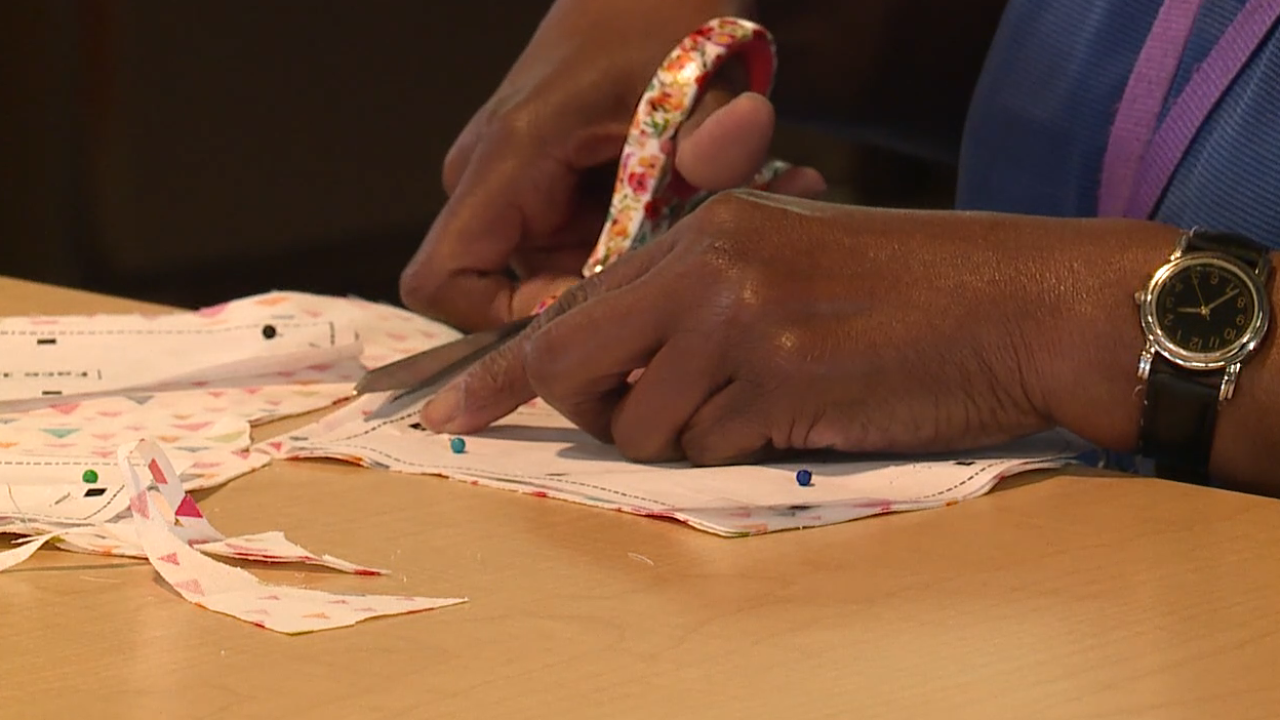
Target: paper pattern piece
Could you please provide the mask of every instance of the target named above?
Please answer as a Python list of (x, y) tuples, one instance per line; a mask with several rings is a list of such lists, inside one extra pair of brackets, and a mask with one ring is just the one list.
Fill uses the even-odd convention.
[[(349, 626), (373, 617), (419, 612), (465, 602), (466, 598), (435, 598), (333, 593), (265, 584), (246, 571), (217, 562), (205, 553), (271, 562), (304, 562), (324, 565), (359, 574), (372, 575), (385, 573), (327, 556), (317, 556), (287, 541), (281, 533), (266, 533), (231, 539), (223, 538), (205, 518), (189, 495), (182, 491), (179, 476), (158, 445), (143, 441), (120, 446), (109, 484), (119, 485), (122, 478), (130, 516), (127, 522), (115, 523), (117, 532), (127, 526), (136, 543), (140, 555), (147, 558), (157, 573), (188, 602), (277, 632), (296, 634)], [(41, 545), (62, 535), (75, 537), (76, 529), (61, 533), (50, 532), (30, 538), (17, 548), (0, 552), (0, 572), (29, 558)]]
[[(175, 404), (193, 408), (202, 399), (206, 404), (227, 406), (236, 415), (257, 423), (322, 408), (348, 396), (351, 388), (365, 370), (460, 337), (456, 330), (393, 306), (361, 300), (291, 292), (270, 292), (195, 311), (152, 316), (128, 315), (0, 317), (0, 414), (57, 404), (69, 409), (76, 390), (138, 399), (139, 404), (164, 402), (168, 394), (196, 391)], [(95, 379), (102, 365), (119, 366), (124, 362), (96, 359), (114, 355), (143, 359), (114, 376), (119, 382)], [(193, 341), (192, 348), (172, 353), (175, 336)], [(74, 373), (66, 369), (77, 362), (96, 367)], [(296, 352), (285, 352), (285, 341), (308, 346)], [(293, 336), (292, 325), (309, 328), (309, 335)], [(212, 359), (200, 355), (211, 344), (219, 354)], [(56, 327), (73, 340), (47, 334)], [(213, 359), (235, 358), (234, 362), (217, 363)], [(63, 394), (51, 396), (41, 394), (49, 390)]]
[(284, 372), (358, 356), (360, 345), (349, 318), (310, 317), (295, 312), (270, 312), (255, 318), (229, 318), (215, 312), (162, 315), (70, 316), (0, 319), (0, 401), (16, 401), (121, 394), (186, 383), (209, 383), (252, 375)]
[[(32, 397), (42, 380), (23, 376), (0, 381), (9, 395), (0, 394), (0, 483), (20, 482), (38, 467), (55, 467), (59, 457), (68, 461), (65, 480), (74, 484), (82, 471), (113, 459), (120, 444), (145, 436), (158, 442), (180, 470), (187, 490), (215, 487), (267, 463), (270, 457), (249, 450), (252, 425), (324, 408), (346, 398), (365, 370), (456, 338), (459, 332), (399, 308), (362, 300), (277, 291), (197, 311), (163, 316), (114, 315), (0, 318), (0, 374), (41, 362), (32, 372), (52, 377), (81, 350), (95, 358), (117, 354), (127, 358), (150, 357), (150, 361), (127, 370), (135, 384), (147, 379), (166, 382), (116, 395), (75, 397)], [(218, 340), (221, 365), (212, 364), (187, 349), (170, 358), (173, 336)], [(298, 336), (310, 343), (319, 333), (320, 349), (277, 353), (276, 340), (298, 341), (290, 328), (297, 326), (312, 334)], [(120, 361), (92, 361), (120, 369)], [(264, 338), (262, 328), (275, 328), (273, 338)], [(202, 368), (212, 369), (206, 379), (196, 379)], [(10, 360), (6, 348), (17, 351), (19, 360)], [(239, 328), (235, 333), (218, 334), (224, 328)], [(56, 340), (41, 346), (36, 340)]]
[[(376, 412), (388, 394), (368, 395), (309, 426), (256, 446), (281, 459), (329, 458), (406, 473), (435, 474), (473, 483), (642, 515), (673, 518), (700, 529), (725, 536), (740, 536), (838, 523), (882, 513), (925, 509), (948, 505), (985, 494), (1000, 479), (1022, 471), (1063, 466), (1090, 446), (1065, 433), (1048, 433), (988, 451), (918, 459), (886, 458), (856, 460), (819, 456), (776, 465), (699, 468), (676, 464), (657, 466), (627, 463), (614, 448), (596, 442), (553, 410), (535, 400), (481, 434), (467, 437), (465, 453), (453, 454), (447, 437), (428, 432), (416, 421), (421, 402), (387, 418)], [(814, 482), (808, 487), (799, 486), (794, 476), (802, 467), (811, 470)]]

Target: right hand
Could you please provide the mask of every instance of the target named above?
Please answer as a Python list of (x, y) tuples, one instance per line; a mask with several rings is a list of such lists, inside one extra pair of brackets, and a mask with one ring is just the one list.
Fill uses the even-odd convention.
[[(626, 0), (558, 0), (496, 92), (466, 126), (445, 159), (443, 181), (449, 199), (401, 276), (401, 296), (408, 308), (470, 332), (530, 314), (542, 299), (577, 281), (604, 222), (619, 157), (635, 105), (657, 66), (685, 35), (713, 16), (740, 13), (739, 2), (687, 0), (637, 5)], [(706, 90), (677, 137), (676, 169), (694, 186), (708, 190), (730, 189), (749, 180), (766, 159), (774, 121), (772, 106), (758, 95), (738, 95), (745, 84), (729, 64)], [(820, 175), (809, 168), (794, 168), (774, 182), (776, 191), (813, 196), (824, 189)], [(737, 148), (735, 153), (712, 152), (723, 147)], [(705, 123), (708, 133), (693, 133)], [(714, 142), (697, 139), (715, 134)]]

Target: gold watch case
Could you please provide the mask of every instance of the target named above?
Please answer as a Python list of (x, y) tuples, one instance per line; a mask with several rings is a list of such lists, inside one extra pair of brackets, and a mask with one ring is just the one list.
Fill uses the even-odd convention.
[[(1152, 361), (1157, 353), (1176, 365), (1194, 371), (1225, 371), (1219, 400), (1227, 400), (1232, 396), (1241, 364), (1262, 344), (1270, 323), (1270, 300), (1263, 279), (1257, 271), (1228, 255), (1211, 252), (1185, 252), (1185, 237), (1168, 262), (1155, 272), (1144, 289), (1135, 293), (1146, 344), (1139, 363), (1139, 376), (1143, 381), (1147, 379)], [(1217, 272), (1239, 283), (1243, 291), (1251, 294), (1252, 316), (1233, 341), (1223, 347), (1200, 351), (1184, 346), (1166, 332), (1160, 321), (1159, 299), (1167, 284), (1195, 268)], [(1201, 305), (1206, 317), (1209, 310)]]

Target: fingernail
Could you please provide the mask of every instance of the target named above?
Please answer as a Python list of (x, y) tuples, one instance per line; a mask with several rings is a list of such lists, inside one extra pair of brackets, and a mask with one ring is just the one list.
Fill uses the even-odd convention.
[(464, 395), (461, 388), (456, 385), (449, 385), (438, 393), (425, 404), (421, 412), (421, 419), (424, 425), (435, 432), (449, 432), (452, 424), (456, 422), (462, 414), (464, 403)]

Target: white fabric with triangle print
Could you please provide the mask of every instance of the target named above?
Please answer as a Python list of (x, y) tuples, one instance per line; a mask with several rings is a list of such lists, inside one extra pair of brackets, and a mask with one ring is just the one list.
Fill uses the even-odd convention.
[[(276, 531), (226, 538), (209, 524), (187, 491), (218, 486), (269, 463), (270, 455), (251, 449), (251, 427), (258, 424), (327, 407), (347, 397), (365, 370), (459, 337), (456, 331), (398, 308), (357, 299), (277, 291), (195, 311), (156, 316), (0, 317), (0, 533), (28, 535), (13, 548), (0, 552), (0, 572), (23, 562), (46, 543), (77, 552), (148, 559), (190, 601), (286, 633), (345, 626), (379, 614), (409, 612), (461, 601), (456, 599), (339, 597), (311, 591), (263, 586), (248, 573), (220, 564), (210, 555), (273, 563), (306, 563), (363, 575), (380, 575), (386, 572), (303, 549)], [(177, 480), (154, 485), (164, 492), (154, 505), (130, 505), (130, 482), (138, 472)], [(121, 447), (132, 447), (145, 438), (132, 465), (121, 464)], [(72, 373), (86, 357), (102, 382)], [(136, 521), (140, 511), (168, 518), (162, 527)], [(183, 336), (194, 345), (178, 347), (171, 340)]]
[[(190, 495), (182, 490), (178, 474), (158, 446), (146, 440), (121, 446), (103, 487), (113, 488), (112, 503), (123, 503), (130, 517), (109, 524), (122, 545), (131, 543), (130, 553), (147, 558), (165, 581), (190, 603), (278, 632), (296, 634), (348, 626), (378, 616), (419, 612), (465, 602), (466, 598), (440, 598), (339, 594), (265, 584), (246, 571), (214, 561), (209, 554), (269, 562), (298, 562), (315, 564), (363, 575), (383, 575), (385, 571), (358, 565), (325, 555), (315, 555), (287, 541), (281, 533), (267, 533), (227, 539), (208, 522)], [(0, 552), (0, 572), (29, 558), (40, 546), (49, 541), (76, 542), (79, 528), (34, 535), (16, 549)]]

